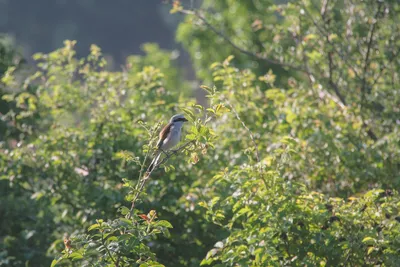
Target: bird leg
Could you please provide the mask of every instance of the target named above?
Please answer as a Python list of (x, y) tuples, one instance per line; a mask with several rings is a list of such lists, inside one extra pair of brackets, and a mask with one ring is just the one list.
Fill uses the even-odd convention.
[(165, 155), (166, 156), (168, 157), (169, 156), (167, 152), (166, 152), (162, 149), (160, 147), (160, 149)]
[(174, 149), (176, 150), (171, 150), (171, 154), (175, 154), (180, 150), (178, 149)]

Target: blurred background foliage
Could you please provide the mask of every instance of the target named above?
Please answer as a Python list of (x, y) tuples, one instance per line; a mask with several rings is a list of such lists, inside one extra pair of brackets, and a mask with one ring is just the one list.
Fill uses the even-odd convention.
[[(132, 9), (141, 14), (162, 10), (171, 25), (183, 17), (176, 31), (176, 38), (190, 57), (196, 80), (188, 74), (188, 66), (183, 67), (176, 51), (165, 50), (172, 47), (140, 42), (140, 51), (123, 50), (137, 36), (126, 29), (119, 39), (107, 38), (108, 43), (121, 53), (111, 60), (107, 44), (96, 46), (90, 36), (72, 35), (73, 41), (44, 42), (48, 47), (31, 48), (38, 52), (25, 64), (17, 45), (5, 36), (0, 43), (1, 98), (0, 145), (0, 265), (12, 266), (192, 266), (395, 266), (400, 260), (400, 203), (397, 189), (400, 185), (400, 60), (400, 4), (396, 1), (317, 1), (307, 0), (286, 2), (264, 1), (176, 1), (162, 5), (121, 2), (121, 5), (90, 1), (71, 3), (60, 1), (49, 3), (48, 7), (61, 6), (66, 10), (110, 15), (106, 25), (96, 23), (72, 27), (77, 33), (87, 28), (103, 32), (119, 20), (135, 18)], [(186, 114), (190, 121), (185, 127), (184, 141), (192, 145), (175, 155), (151, 176), (132, 213), (128, 212), (147, 158), (153, 148), (159, 126), (177, 112)], [(39, 24), (29, 23), (15, 40), (22, 43), (34, 39), (29, 28)], [(9, 17), (17, 11), (15, 1), (1, 1)], [(198, 83), (202, 83), (207, 102), (193, 95)], [(49, 23), (50, 32), (58, 32), (57, 23)], [(11, 19), (3, 19), (0, 27), (9, 27)], [(32, 12), (27, 13), (27, 21), (37, 21)], [(147, 33), (151, 30), (138, 23), (137, 28)], [(119, 60), (123, 68), (115, 68), (114, 62)], [(74, 25), (81, 25), (79, 20), (70, 18)], [(162, 41), (170, 38), (157, 35)], [(117, 15), (112, 10), (126, 13)]]

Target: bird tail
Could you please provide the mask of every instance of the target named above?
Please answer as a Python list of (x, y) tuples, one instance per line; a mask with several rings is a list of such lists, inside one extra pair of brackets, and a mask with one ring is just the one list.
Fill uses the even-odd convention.
[(155, 166), (157, 166), (158, 163), (160, 159), (161, 155), (161, 151), (157, 151), (154, 158), (153, 159), (149, 166), (147, 170), (147, 173), (151, 173), (153, 170)]

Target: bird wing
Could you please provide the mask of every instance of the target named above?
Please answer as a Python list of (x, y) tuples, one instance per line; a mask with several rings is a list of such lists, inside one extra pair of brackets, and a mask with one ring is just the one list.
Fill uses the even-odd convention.
[(161, 131), (159, 135), (159, 140), (157, 144), (157, 148), (160, 149), (163, 143), (168, 136), (171, 130), (172, 124), (173, 123), (168, 123)]
[(161, 151), (160, 150), (165, 140), (168, 136), (171, 130), (172, 125), (174, 125), (171, 123), (166, 124), (159, 134), (159, 140), (157, 144), (157, 148), (158, 150), (154, 155), (154, 157), (148, 168), (147, 173), (148, 173), (152, 172), (154, 167), (157, 165), (161, 155)]

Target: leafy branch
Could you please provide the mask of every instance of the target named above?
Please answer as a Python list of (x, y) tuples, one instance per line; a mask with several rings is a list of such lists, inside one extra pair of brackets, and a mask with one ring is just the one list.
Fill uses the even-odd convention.
[(236, 44), (226, 35), (221, 31), (220, 31), (215, 27), (203, 16), (197, 11), (188, 10), (182, 9), (181, 9), (177, 11), (179, 12), (188, 15), (193, 15), (199, 19), (210, 29), (216, 34), (223, 39), (235, 49), (242, 53), (243, 54), (256, 58), (256, 59), (265, 61), (272, 64), (290, 68), (290, 69), (302, 72), (306, 72), (306, 70), (300, 66), (295, 65), (285, 62), (275, 60), (268, 57), (263, 56), (257, 53), (252, 52), (243, 48)]
[[(336, 47), (330, 38), (329, 30), (327, 29), (326, 24), (320, 25), (314, 18), (311, 13), (307, 8), (306, 2), (302, 1), (305, 12), (311, 20), (313, 24), (318, 31), (325, 39), (326, 43), (330, 45), (331, 49), (328, 53), (328, 67), (329, 71), (328, 78), (328, 85), (332, 88), (342, 104), (343, 107), (347, 106), (345, 98), (340, 92), (338, 84), (333, 81), (333, 72), (334, 66), (333, 57), (333, 53), (337, 54), (346, 66), (351, 69), (358, 80), (362, 81), (363, 85), (362, 90), (362, 95), (361, 106), (363, 106), (363, 102), (365, 85), (364, 83), (366, 80), (366, 68), (364, 67), (364, 72), (362, 78), (355, 68), (351, 65), (346, 57)], [(364, 119), (362, 119), (362, 125), (366, 130), (369, 137), (374, 141), (378, 140), (377, 136), (371, 128), (366, 124)], [(365, 61), (369, 61), (369, 51), (371, 47), (373, 35), (375, 29), (375, 25), (371, 30), (370, 36), (370, 40), (368, 44), (368, 49)], [(322, 14), (318, 12), (321, 16), (323, 22), (327, 11), (326, 6)], [(377, 10), (376, 16), (381, 11)], [(364, 66), (366, 66), (367, 66), (366, 62)]]
[(117, 266), (118, 266), (117, 262), (116, 261), (112, 255), (105, 242), (104, 235), (104, 230), (101, 230), (101, 242), (107, 253), (110, 258), (116, 267)]

